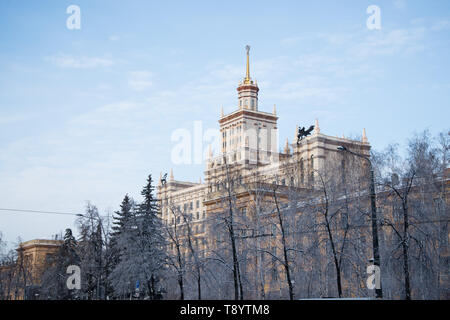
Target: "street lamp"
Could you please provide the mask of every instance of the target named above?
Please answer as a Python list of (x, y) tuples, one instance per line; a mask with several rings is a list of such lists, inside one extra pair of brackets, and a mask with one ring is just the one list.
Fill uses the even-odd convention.
[[(370, 187), (371, 209), (372, 235), (373, 249), (373, 261), (374, 265), (380, 267), (379, 243), (378, 238), (377, 218), (376, 209), (376, 198), (374, 177), (374, 173), (372, 164), (371, 160), (367, 156), (360, 154), (354, 152), (348, 149), (344, 146), (340, 146), (336, 149), (343, 152), (347, 152), (353, 155), (364, 159), (369, 163), (370, 173)], [(376, 294), (376, 298), (383, 298), (381, 285), (380, 288), (375, 289)]]

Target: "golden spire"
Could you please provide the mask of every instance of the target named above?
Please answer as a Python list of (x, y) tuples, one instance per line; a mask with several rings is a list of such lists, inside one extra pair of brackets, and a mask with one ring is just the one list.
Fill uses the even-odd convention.
[(249, 58), (249, 56), (250, 47), (248, 44), (246, 47), (247, 55), (247, 59), (246, 72), (246, 76), (244, 80), (244, 84), (249, 84), (251, 83), (250, 76)]

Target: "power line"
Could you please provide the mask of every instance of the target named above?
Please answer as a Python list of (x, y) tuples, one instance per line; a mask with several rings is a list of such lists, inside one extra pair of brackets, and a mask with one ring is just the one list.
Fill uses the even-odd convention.
[(11, 213), (15, 212), (32, 213), (54, 214), (63, 215), (82, 216), (82, 214), (72, 213), (64, 212), (46, 211), (34, 210), (18, 209), (4, 208), (0, 208), (0, 211), (3, 211)]

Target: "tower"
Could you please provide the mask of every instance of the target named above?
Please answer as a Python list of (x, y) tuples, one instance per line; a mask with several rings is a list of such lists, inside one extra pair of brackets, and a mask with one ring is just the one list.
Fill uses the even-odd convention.
[(249, 56), (250, 48), (247, 44), (246, 49), (247, 58), (245, 78), (239, 84), (237, 88), (238, 96), (238, 109), (229, 114), (223, 114), (219, 120), (220, 128), (222, 135), (222, 153), (226, 158), (228, 163), (244, 161), (246, 163), (268, 163), (274, 160), (273, 155), (278, 154), (278, 141), (276, 109), (271, 113), (259, 111), (258, 94), (259, 89), (256, 82), (251, 79), (250, 72), (250, 60)]

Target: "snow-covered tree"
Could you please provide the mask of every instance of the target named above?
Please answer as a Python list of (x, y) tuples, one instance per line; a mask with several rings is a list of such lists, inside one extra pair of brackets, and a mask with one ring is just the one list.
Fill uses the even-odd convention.
[(70, 229), (66, 229), (64, 237), (64, 241), (57, 253), (54, 255), (50, 256), (46, 262), (47, 267), (42, 276), (42, 282), (40, 292), (41, 297), (46, 299), (65, 300), (70, 300), (78, 298), (78, 293), (76, 289), (70, 290), (68, 289), (66, 283), (67, 278), (66, 271), (68, 266), (73, 265), (79, 265), (80, 261), (77, 251), (77, 242)]
[(123, 222), (122, 230), (117, 238), (117, 242), (120, 252), (120, 261), (109, 276), (117, 295), (124, 296), (130, 293), (135, 287), (139, 287), (141, 293), (147, 295), (151, 299), (157, 299), (159, 289), (157, 285), (161, 278), (163, 267), (165, 264), (165, 240), (163, 234), (162, 222), (158, 216), (158, 207), (157, 202), (153, 195), (154, 191), (153, 181), (150, 175), (141, 193), (143, 197), (143, 202), (132, 208), (130, 218)]

